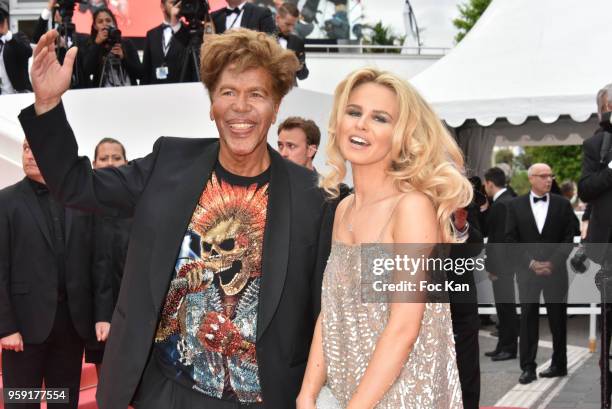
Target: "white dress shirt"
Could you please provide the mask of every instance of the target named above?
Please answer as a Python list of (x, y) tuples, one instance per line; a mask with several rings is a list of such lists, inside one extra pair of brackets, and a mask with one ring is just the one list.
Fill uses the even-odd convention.
[[(239, 6), (236, 7), (241, 11), (238, 14), (234, 13), (226, 16), (226, 30), (229, 30), (235, 28), (239, 28), (241, 27), (241, 23), (244, 12), (244, 8), (247, 1), (243, 1)], [(227, 7), (227, 9), (232, 9), (229, 7)]]
[(550, 202), (550, 193), (545, 195), (547, 199), (546, 201), (539, 201), (536, 203), (534, 203), (534, 197), (539, 197), (531, 191), (529, 196), (529, 200), (532, 212), (534, 216), (539, 233), (541, 234), (543, 229), (547, 214)]
[(12, 85), (9, 78), (5, 67), (4, 60), (4, 49), (6, 45), (12, 38), (12, 32), (8, 31), (7, 33), (0, 37), (0, 41), (4, 42), (1, 46), (0, 55), (0, 94), (4, 95), (9, 94), (13, 94), (17, 92)]
[(176, 33), (181, 27), (181, 21), (177, 22), (177, 24), (173, 25), (166, 21), (165, 24), (167, 24), (163, 31), (163, 38), (162, 49), (164, 56), (168, 54), (167, 53), (170, 47), (170, 42), (175, 32)]

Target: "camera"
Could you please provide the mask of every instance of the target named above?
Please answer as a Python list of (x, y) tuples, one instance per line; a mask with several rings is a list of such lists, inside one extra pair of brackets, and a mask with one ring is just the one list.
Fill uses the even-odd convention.
[(116, 44), (120, 44), (122, 39), (121, 30), (113, 26), (110, 26), (105, 29), (108, 33), (108, 36), (104, 44), (105, 47), (109, 49), (113, 47)]
[(192, 21), (203, 21), (209, 14), (210, 7), (207, 0), (182, 0), (180, 10), (180, 16), (184, 16), (189, 23), (191, 24)]
[(588, 270), (590, 263), (587, 257), (585, 248), (583, 244), (580, 244), (575, 254), (570, 260), (570, 264), (573, 271), (577, 274), (582, 274)]
[(71, 19), (73, 15), (75, 6), (78, 3), (82, 4), (87, 2), (87, 0), (58, 0), (57, 3), (58, 12), (63, 19)]

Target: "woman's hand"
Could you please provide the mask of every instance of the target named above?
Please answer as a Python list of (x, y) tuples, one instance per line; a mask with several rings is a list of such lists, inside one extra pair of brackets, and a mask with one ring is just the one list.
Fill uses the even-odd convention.
[(120, 58), (120, 59), (124, 59), (124, 53), (122, 47), (122, 46), (119, 42), (112, 47), (112, 48), (110, 52), (114, 54)]
[(108, 36), (108, 29), (103, 29), (98, 31), (95, 39), (95, 43), (98, 45), (100, 45), (104, 43), (107, 40)]
[(77, 51), (77, 47), (73, 47), (68, 50), (66, 54), (62, 66), (58, 61), (55, 50), (55, 44), (59, 33), (55, 30), (51, 30), (41, 37), (34, 51), (33, 60), (31, 71), (32, 84), (35, 95), (35, 110), (38, 116), (50, 110), (59, 104), (62, 96), (70, 87), (73, 67)]

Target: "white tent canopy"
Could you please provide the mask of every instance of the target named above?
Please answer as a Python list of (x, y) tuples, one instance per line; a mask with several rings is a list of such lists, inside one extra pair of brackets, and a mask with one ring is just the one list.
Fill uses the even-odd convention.
[(494, 0), (472, 30), (449, 54), (411, 80), (441, 116), (451, 127), (460, 127), (466, 120), (473, 119), (482, 126), (492, 125), (497, 119), (504, 119), (512, 125), (524, 124), (528, 117), (538, 117), (541, 123), (549, 124), (568, 116), (576, 122), (585, 122), (596, 112), (595, 96), (598, 90), (612, 81), (612, 0)]

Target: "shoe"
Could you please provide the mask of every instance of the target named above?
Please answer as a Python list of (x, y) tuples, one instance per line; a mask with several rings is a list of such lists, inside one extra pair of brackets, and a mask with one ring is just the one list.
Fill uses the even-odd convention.
[(552, 366), (550, 367), (544, 371), (539, 373), (539, 376), (545, 378), (562, 377), (567, 375), (567, 370), (562, 370)]
[(535, 370), (526, 370), (524, 371), (523, 371), (519, 378), (519, 383), (522, 384), (528, 384), (537, 379), (536, 375)]
[(496, 349), (492, 351), (485, 352), (484, 355), (488, 357), (492, 357), (500, 353), (501, 351), (497, 349)]
[(491, 357), (491, 360), (496, 362), (498, 361), (502, 361), (516, 359), (517, 356), (516, 353), (513, 353), (505, 351), (502, 351), (498, 353), (498, 354)]

